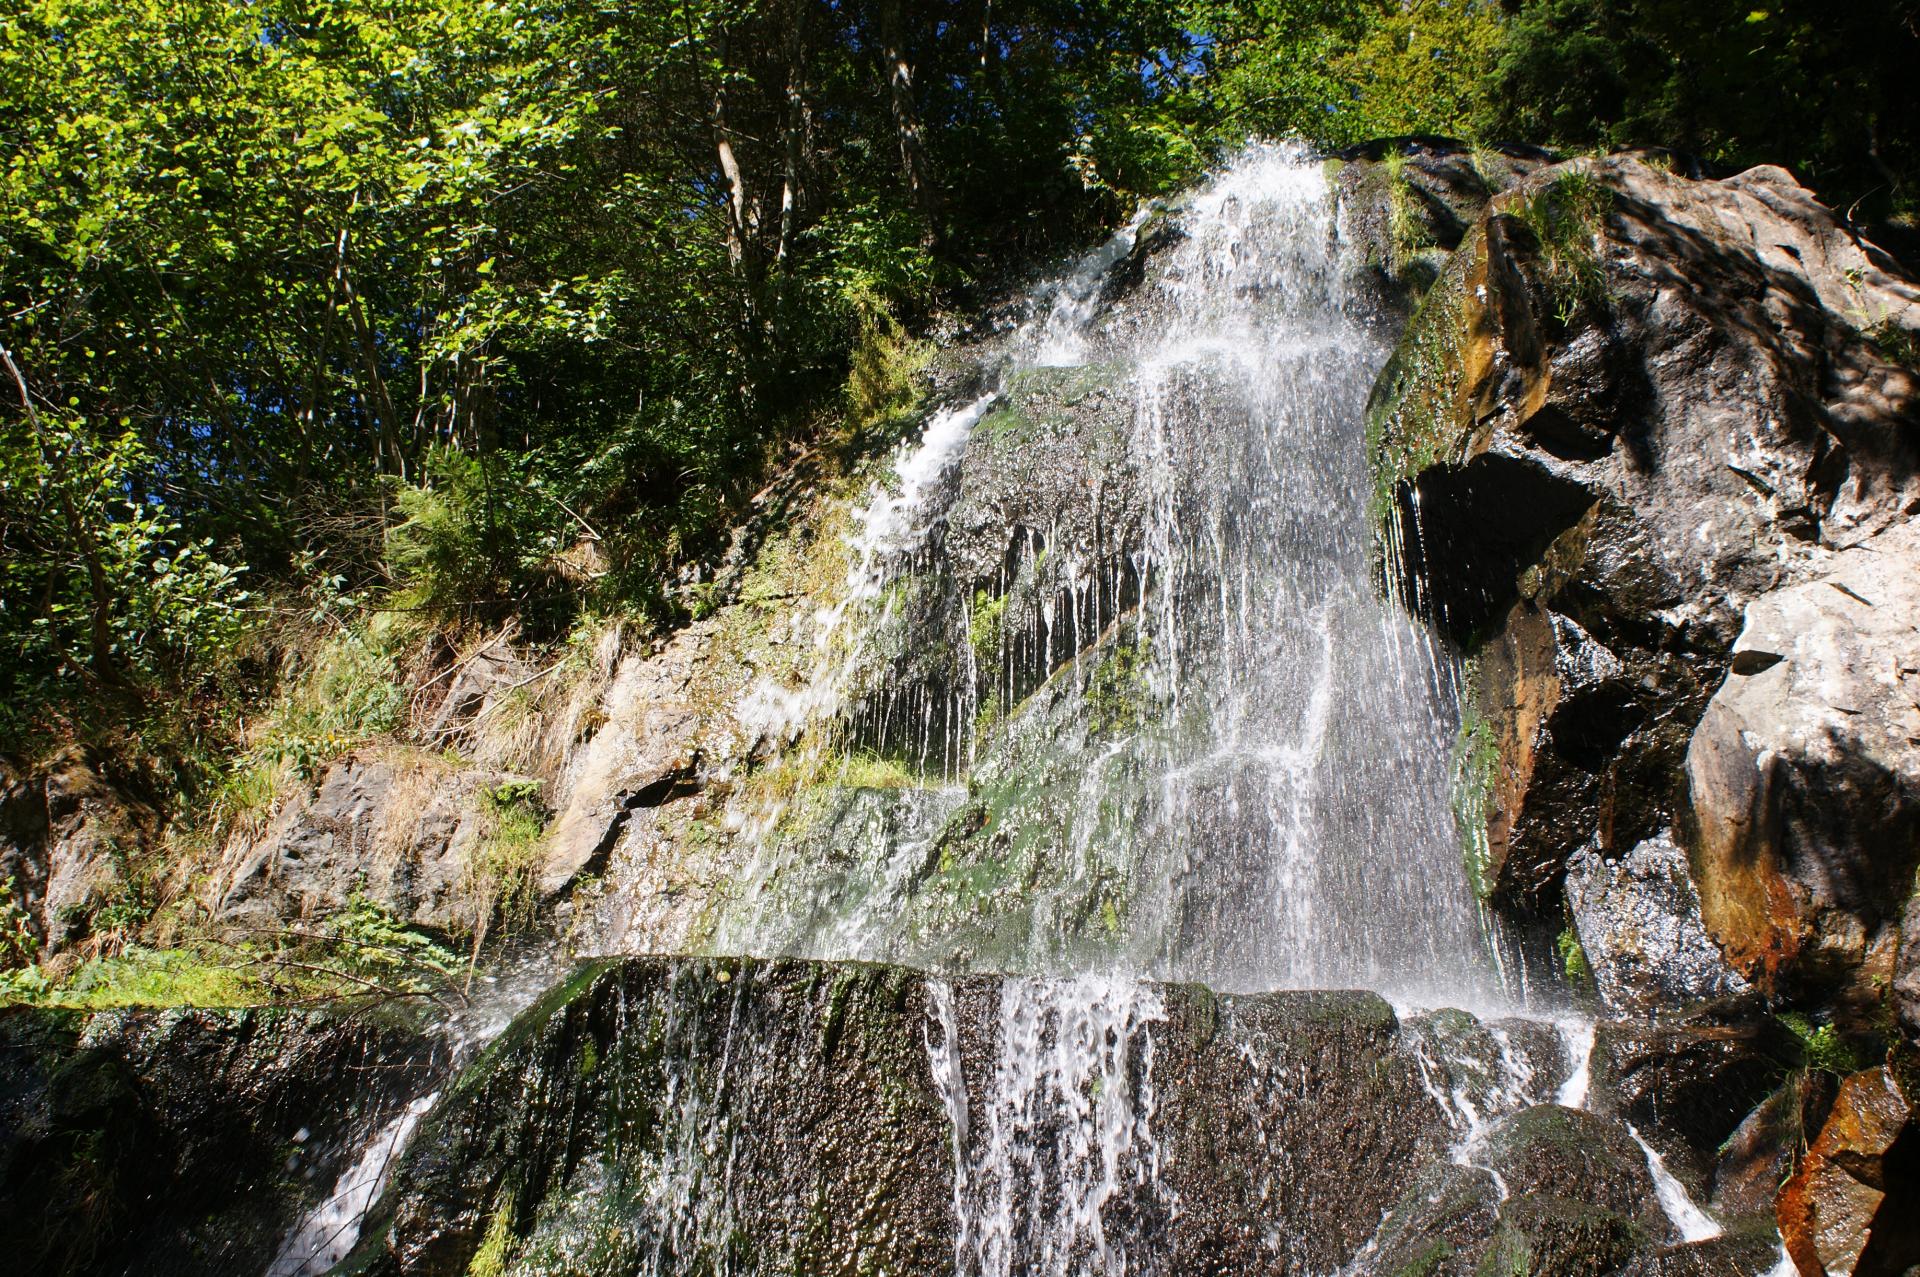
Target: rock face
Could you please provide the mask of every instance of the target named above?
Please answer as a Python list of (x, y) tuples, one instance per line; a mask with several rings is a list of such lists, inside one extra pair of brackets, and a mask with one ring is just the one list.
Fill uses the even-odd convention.
[(1771, 592), (1749, 605), (1725, 683), (1712, 699), (1688, 749), (1687, 772), (1706, 920), (1736, 965), (1770, 986), (1787, 977), (1829, 985), (1854, 970), (1885, 983), (1895, 962), (1901, 902), (1911, 891), (1920, 849), (1920, 522), (1890, 530), (1831, 556), (1814, 579)]
[(1875, 1068), (1849, 1077), (1841, 1085), (1830, 1116), (1778, 1198), (1779, 1225), (1787, 1250), (1803, 1277), (1905, 1273), (1920, 1260), (1920, 1128), (1904, 1087), (1889, 1068)]
[(1568, 905), (1603, 1000), (1615, 1012), (1648, 1012), (1745, 993), (1748, 982), (1731, 970), (1704, 927), (1684, 851), (1664, 832), (1637, 845), (1617, 860), (1608, 860), (1590, 849), (1577, 853), (1569, 863), (1566, 881)]
[(441, 1047), (415, 1031), (366, 1019), (300, 1011), (54, 1013), (15, 1008), (0, 1013), (0, 1249), (12, 1270), (54, 1275), (255, 1273), (264, 1271), (282, 1234), (331, 1188), (359, 1138), (388, 1120), (445, 1061)]
[(124, 896), (129, 888), (128, 863), (159, 825), (156, 813), (103, 778), (92, 760), (75, 748), (30, 773), (0, 759), (0, 883), (10, 883), (13, 900), (45, 954), (52, 955), (87, 937), (95, 910)]
[[(1485, 887), (1496, 903), (1521, 913), (1556, 909), (1570, 861), (1588, 856), (1579, 875), (1589, 918), (1596, 883), (1645, 882), (1631, 867), (1643, 844), (1674, 828), (1689, 853), (1706, 924), (1744, 978), (1816, 980), (1892, 957), (1887, 920), (1912, 883), (1910, 756), (1895, 742), (1913, 708), (1899, 650), (1911, 650), (1910, 603), (1879, 612), (1835, 587), (1856, 578), (1902, 600), (1920, 571), (1908, 526), (1920, 509), (1920, 375), (1889, 358), (1867, 330), (1920, 330), (1920, 291), (1884, 253), (1855, 238), (1780, 169), (1760, 168), (1723, 181), (1692, 181), (1625, 157), (1542, 168), (1491, 201), (1425, 300), (1375, 392), (1376, 471), (1397, 569), (1441, 627), (1473, 656), (1469, 729), (1498, 755), (1487, 773)], [(1772, 646), (1798, 663), (1746, 694)], [(1773, 636), (1782, 624), (1808, 638), (1805, 649)], [(1688, 994), (1726, 982), (1683, 978)]]
[(1010, 1255), (1051, 1257), (1076, 1272), (1111, 1262), (1167, 1274), (1328, 1272), (1355, 1261), (1365, 1273), (1475, 1271), (1484, 1261), (1594, 1277), (1637, 1258), (1652, 1262), (1678, 1237), (1655, 1202), (1645, 1156), (1618, 1120), (1543, 1103), (1568, 1076), (1570, 1061), (1551, 1027), (1441, 1012), (1403, 1021), (1377, 996), (1355, 993), (1212, 994), (1195, 986), (974, 976), (946, 983), (896, 967), (791, 961), (633, 959), (585, 966), (495, 1042), (424, 1123), (345, 1272), (396, 1274), (674, 1272), (942, 1273), (991, 1269)]
[(541, 893), (550, 897), (562, 891), (582, 873), (601, 869), (621, 838), (636, 839), (649, 812), (699, 791), (703, 717), (692, 700), (696, 668), (714, 627), (699, 624), (683, 630), (658, 654), (624, 656), (603, 698), (599, 724), (591, 739), (575, 754), (559, 784), (565, 795), (552, 826), (538, 880)]
[(1377, 275), (1382, 299), (1388, 306), (1399, 307), (1431, 286), (1453, 251), (1479, 219), (1489, 199), (1553, 160), (1549, 152), (1520, 146), (1473, 147), (1445, 138), (1416, 137), (1374, 140), (1341, 152), (1335, 183), (1344, 211), (1342, 231), (1362, 246), (1369, 267)]
[(271, 930), (282, 924), (322, 917), (346, 906), (353, 895), (363, 894), (406, 921), (446, 931), (469, 930), (486, 922), (475, 874), (493, 820), (484, 791), (513, 779), (505, 775), (454, 767), (433, 754), (397, 746), (365, 749), (325, 765), (310, 791), (285, 804), (259, 837), (241, 840), (228, 849), (229, 870), (218, 913), (224, 921)]

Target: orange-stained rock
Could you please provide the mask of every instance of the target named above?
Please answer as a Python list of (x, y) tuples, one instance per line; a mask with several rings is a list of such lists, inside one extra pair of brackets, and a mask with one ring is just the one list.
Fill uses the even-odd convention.
[[(1842, 1084), (1829, 1117), (1796, 1172), (1776, 1198), (1776, 1217), (1788, 1252), (1803, 1277), (1846, 1277), (1850, 1274), (1904, 1270), (1906, 1264), (1890, 1264), (1890, 1234), (1912, 1231), (1912, 1187), (1888, 1175), (1890, 1154), (1904, 1134), (1913, 1139), (1913, 1112), (1901, 1087), (1886, 1068), (1876, 1068), (1849, 1076)], [(1871, 1242), (1880, 1262), (1869, 1265), (1860, 1263)]]

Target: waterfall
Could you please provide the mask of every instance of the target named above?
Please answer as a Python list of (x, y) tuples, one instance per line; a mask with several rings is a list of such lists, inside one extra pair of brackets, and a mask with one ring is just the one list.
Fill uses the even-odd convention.
[(315, 1208), (282, 1244), (279, 1253), (267, 1271), (267, 1277), (315, 1277), (330, 1270), (347, 1255), (359, 1238), (363, 1217), (385, 1185), (391, 1169), (420, 1120), (438, 1098), (437, 1092), (413, 1100), (395, 1117), (381, 1127), (365, 1145), (356, 1161), (344, 1171), (326, 1199)]
[(1154, 1103), (1151, 1024), (1165, 1016), (1153, 989), (1125, 978), (1084, 976), (1066, 981), (1016, 980), (1002, 986), (994, 1074), (982, 1082), (984, 1105), (972, 1105), (958, 1056), (960, 1030), (950, 990), (936, 985), (933, 1000), (938, 1026), (928, 1037), (929, 1057), (955, 1132), (956, 1272), (984, 1277), (1064, 1277), (1080, 1274), (1120, 1277), (1139, 1268), (1129, 1263), (1129, 1236), (1161, 1218), (1172, 1205), (1156, 1181), (1157, 1157), (1151, 1127)]
[[(1425, 1004), (1485, 1005), (1496, 989), (1451, 810), (1449, 762), (1457, 724), (1452, 668), (1429, 631), (1379, 590), (1363, 410), (1388, 342), (1370, 313), (1322, 166), (1296, 146), (1252, 148), (1166, 217), (1173, 238), (1125, 306), (1103, 303), (1108, 277), (1149, 234), (1146, 211), (1060, 280), (1035, 290), (1031, 318), (1001, 346), (971, 398), (935, 413), (851, 518), (842, 597), (815, 612), (815, 666), (798, 687), (762, 680), (739, 706), (751, 729), (815, 752), (863, 742), (923, 770), (924, 788), (850, 796), (813, 835), (791, 836), (788, 798), (733, 818), (753, 839), (743, 893), (718, 924), (715, 951), (903, 961), (940, 971), (1027, 972), (1003, 985), (992, 1060), (967, 1075), (951, 991), (936, 987), (926, 1049), (954, 1128), (957, 1271), (974, 1276), (1139, 1272), (1129, 1239), (1179, 1208), (1157, 1185), (1151, 1060), (1158, 1003), (1145, 978), (1198, 981), (1220, 989), (1367, 987)], [(1056, 512), (1043, 526), (1008, 528), (1004, 566), (986, 589), (957, 587), (953, 528), (968, 532), (970, 486), (1020, 457), (981, 451), (1034, 397), (1086, 384), (1122, 405), (1121, 470), (1137, 495), (1125, 529)], [(1476, 1157), (1486, 1123), (1466, 1089), (1452, 1084), (1442, 1106), (1460, 1117), (1460, 1160)], [(968, 840), (983, 824), (1030, 856), (1014, 889), (1004, 851), (977, 854)], [(1524, 1079), (1480, 1097), (1503, 1112), (1529, 1099)], [(1018, 606), (1023, 627), (983, 644), (988, 618)], [(958, 664), (930, 679), (931, 652)], [(1124, 695), (1141, 709), (1123, 716), (1107, 703)]]
[[(1363, 407), (1387, 346), (1358, 285), (1363, 265), (1343, 239), (1323, 167), (1296, 146), (1254, 147), (1165, 218), (1176, 238), (1126, 305), (1102, 304), (1106, 276), (1148, 235), (1146, 214), (1034, 298), (1034, 315), (990, 360), (973, 399), (936, 413), (851, 520), (846, 590), (815, 616), (818, 661), (799, 687), (762, 681), (740, 705), (753, 729), (815, 750), (857, 740), (923, 769), (928, 786), (849, 827), (843, 809), (826, 837), (790, 836), (787, 802), (733, 817), (754, 839), (744, 889), (716, 926), (715, 950), (903, 961), (937, 970), (1122, 971), (1231, 989), (1370, 987), (1427, 1002), (1483, 1003), (1494, 985), (1448, 799), (1455, 722), (1453, 670), (1429, 632), (1379, 591)], [(952, 534), (979, 474), (1020, 458), (982, 451), (977, 437), (1076, 376), (1124, 405), (1121, 471), (1138, 493), (1121, 531), (1092, 516), (1010, 529), (997, 589), (953, 587)], [(1018, 914), (982, 924), (967, 902), (1015, 870), (1000, 854), (951, 856), (953, 826), (982, 816), (1029, 858)], [(1020, 610), (1025, 628), (982, 648), (995, 609)], [(1076, 692), (1051, 719), (1036, 704), (1068, 682)], [(1115, 728), (1113, 699), (1144, 706)]]

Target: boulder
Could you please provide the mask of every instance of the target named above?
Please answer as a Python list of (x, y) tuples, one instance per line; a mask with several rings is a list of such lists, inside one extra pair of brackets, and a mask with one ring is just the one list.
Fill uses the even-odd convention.
[(1837, 1078), (1824, 1070), (1810, 1069), (1791, 1073), (1780, 1087), (1751, 1111), (1719, 1148), (1712, 1174), (1711, 1206), (1720, 1217), (1730, 1220), (1765, 1218), (1771, 1231), (1775, 1196), (1794, 1170), (1799, 1153), (1822, 1128), (1837, 1091)]
[[(1558, 1086), (1566, 1063), (1550, 1028), (1477, 1022), (1457, 1011), (1411, 1031), (1380, 998), (1362, 993), (1213, 994), (1196, 986), (1140, 984), (1110, 977), (936, 979), (898, 967), (788, 960), (631, 959), (585, 965), (498, 1038), (425, 1120), (346, 1272), (456, 1273), (496, 1263), (556, 1274), (630, 1270), (637, 1262), (688, 1272), (728, 1261), (756, 1271), (939, 1273), (995, 1267), (1015, 1252), (1073, 1272), (1117, 1264), (1164, 1273), (1334, 1271), (1363, 1251), (1387, 1211), (1469, 1131), (1456, 1097), (1477, 1093), (1493, 1122)], [(1592, 1219), (1565, 1202), (1501, 1218), (1536, 1251), (1620, 1258), (1643, 1237), (1664, 1238), (1638, 1149), (1617, 1124), (1566, 1110), (1532, 1110), (1503, 1153), (1515, 1187), (1542, 1175), (1555, 1193), (1601, 1203)], [(1507, 1085), (1470, 1090), (1505, 1067)], [(1588, 1271), (1571, 1257), (1555, 1271)]]
[(1718, 1151), (1743, 1120), (1802, 1062), (1799, 1041), (1775, 1021), (1750, 1014), (1722, 1017), (1706, 1011), (1685, 1019), (1612, 1021), (1596, 1026), (1593, 1061), (1593, 1109), (1630, 1123), (1661, 1150), (1676, 1175), (1700, 1189)]
[(329, 1191), (364, 1137), (391, 1119), (446, 1064), (445, 1046), (411, 1027), (375, 1016), (308, 1011), (119, 1011), (84, 1015), (13, 1008), (0, 1012), (0, 1245), (18, 1271), (62, 1277), (264, 1271), (282, 1234)]
[(1754, 1277), (1772, 1272), (1780, 1253), (1777, 1240), (1770, 1230), (1733, 1233), (1698, 1242), (1675, 1245), (1639, 1254), (1616, 1271), (1616, 1277)]
[(1701, 921), (1699, 901), (1690, 876), (1686, 855), (1664, 830), (1611, 861), (1590, 848), (1577, 853), (1569, 863), (1565, 882), (1568, 904), (1583, 952), (1589, 961), (1602, 999), (1616, 1013), (1647, 1013), (1744, 994), (1750, 986), (1729, 967)]
[(1530, 1106), (1494, 1122), (1484, 1137), (1456, 1150), (1453, 1161), (1427, 1169), (1393, 1207), (1354, 1267), (1366, 1277), (1465, 1277), (1473, 1273), (1520, 1272), (1599, 1277), (1671, 1240), (1671, 1228), (1656, 1203), (1644, 1155), (1621, 1123), (1554, 1104)]
[(226, 923), (269, 931), (327, 915), (345, 907), (355, 895), (364, 895), (404, 921), (444, 931), (468, 931), (485, 924), (490, 899), (474, 876), (494, 819), (484, 791), (515, 778), (454, 765), (440, 756), (402, 746), (367, 747), (323, 765), (312, 786), (285, 802), (262, 833), (237, 836), (227, 847), (217, 916)]
[(0, 761), (0, 882), (9, 883), (14, 905), (45, 956), (52, 956), (89, 937), (94, 929), (96, 910), (125, 899), (132, 889), (131, 866), (158, 830), (159, 816), (146, 804), (106, 778), (91, 754), (77, 747), (63, 751), (44, 764), (31, 769)]
[[(1920, 330), (1920, 290), (1901, 268), (1774, 167), (1718, 181), (1693, 180), (1627, 156), (1542, 167), (1490, 201), (1415, 314), (1373, 395), (1374, 465), (1391, 564), (1415, 603), (1469, 653), (1468, 729), (1492, 746), (1483, 887), (1508, 911), (1556, 913), (1568, 862), (1585, 851), (1615, 862), (1672, 828), (1691, 849), (1688, 742), (1729, 672), (1748, 609), (1773, 591), (1817, 584), (1845, 554), (1889, 556), (1881, 537), (1920, 514), (1920, 379), (1866, 329)], [(1895, 869), (1863, 823), (1843, 859)], [(1723, 940), (1726, 892), (1716, 882), (1699, 887), (1708, 929)], [(1838, 918), (1831, 932), (1850, 962), (1871, 945), (1871, 934), (1849, 949)], [(1898, 811), (1885, 784), (1869, 792), (1880, 818)], [(1734, 965), (1749, 976), (1765, 965), (1743, 950)], [(1899, 680), (1883, 660), (1882, 698)], [(1764, 938), (1785, 906), (1770, 902)]]
[(1884, 984), (1892, 974), (1903, 900), (1910, 894), (1920, 850), (1920, 522), (1875, 535), (1827, 558), (1813, 579), (1775, 590), (1749, 604), (1725, 682), (1711, 700), (1688, 749), (1687, 768), (1692, 821), (1697, 831), (1694, 859), (1705, 919), (1732, 963), (1768, 988), (1806, 984), (1822, 990), (1847, 977)]
[(1776, 1205), (1779, 1228), (1788, 1253), (1803, 1277), (1877, 1277), (1904, 1273), (1920, 1262), (1920, 1129), (1904, 1086), (1891, 1069), (1880, 1067), (1851, 1075), (1841, 1083), (1830, 1114), (1793, 1176), (1781, 1189)]

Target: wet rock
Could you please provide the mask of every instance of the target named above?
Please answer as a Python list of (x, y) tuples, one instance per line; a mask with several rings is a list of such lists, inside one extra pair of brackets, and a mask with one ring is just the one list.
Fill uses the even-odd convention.
[(1486, 1168), (1447, 1162), (1426, 1170), (1390, 1211), (1376, 1234), (1354, 1263), (1360, 1277), (1467, 1277), (1476, 1271), (1500, 1223), (1501, 1196), (1495, 1175)]
[[(1837, 219), (1776, 168), (1719, 181), (1696, 181), (1622, 158), (1545, 167), (1490, 201), (1421, 307), (1374, 392), (1375, 468), (1397, 568), (1426, 612), (1478, 658), (1469, 698), (1470, 724), (1495, 746), (1484, 884), (1495, 901), (1520, 912), (1553, 907), (1568, 859), (1588, 848), (1615, 859), (1667, 828), (1687, 829), (1684, 765), (1690, 736), (1728, 670), (1747, 605), (1770, 591), (1817, 580), (1833, 547), (1856, 546), (1920, 513), (1920, 377), (1886, 358), (1855, 326), (1863, 312), (1920, 330), (1920, 288), (1872, 244), (1850, 238)], [(1589, 288), (1552, 269), (1529, 222), (1555, 217), (1587, 240)], [(1709, 929), (1718, 932), (1713, 891), (1702, 891)]]
[(445, 1061), (439, 1044), (402, 1025), (364, 1017), (297, 1011), (127, 1011), (86, 1015), (16, 1009), (0, 1012), (0, 1247), (18, 1271), (77, 1277), (81, 1274), (187, 1274), (264, 1271), (280, 1236), (331, 1188), (358, 1138), (387, 1120)]
[(1644, 1013), (1746, 993), (1749, 985), (1729, 967), (1704, 927), (1685, 854), (1664, 831), (1611, 861), (1590, 850), (1576, 854), (1569, 864), (1565, 883), (1568, 902), (1583, 950), (1591, 966), (1602, 998), (1616, 1012)]
[(1886, 983), (1896, 946), (1900, 904), (1911, 891), (1920, 848), (1920, 539), (1918, 522), (1868, 539), (1830, 557), (1814, 579), (1774, 591), (1749, 605), (1725, 683), (1712, 699), (1689, 748), (1687, 767), (1693, 821), (1698, 830), (1695, 863), (1706, 921), (1734, 964), (1767, 987), (1827, 989), (1843, 978)]
[(473, 874), (493, 818), (484, 793), (515, 777), (456, 766), (437, 755), (399, 746), (365, 748), (324, 766), (311, 789), (286, 802), (261, 834), (237, 839), (226, 851), (226, 875), (217, 915), (226, 923), (271, 931), (290, 923), (327, 916), (361, 893), (408, 922), (445, 931), (468, 930), (483, 924), (484, 893)]
[[(788, 960), (635, 960), (586, 966), (512, 1026), (427, 1116), (348, 1272), (463, 1273), (479, 1255), (551, 1274), (626, 1271), (642, 1259), (689, 1272), (731, 1257), (760, 1271), (941, 1273), (1003, 1245), (1085, 1266), (1098, 1249), (1160, 1273), (1330, 1271), (1349, 1261), (1425, 1168), (1442, 1164), (1459, 1131), (1426, 1059), (1385, 1001), (1366, 993), (1213, 994), (1201, 988), (979, 976), (943, 983), (901, 968)], [(1638, 1151), (1611, 1123), (1555, 1110), (1511, 1138), (1511, 1166), (1630, 1213), (1650, 1200)], [(1447, 1014), (1464, 1053), (1540, 1054), (1539, 1087), (1555, 1086), (1565, 1062), (1540, 1035)], [(1537, 1248), (1565, 1247), (1588, 1226), (1556, 1207), (1511, 1228)]]
[(1593, 1107), (1632, 1124), (1669, 1160), (1670, 1168), (1696, 1191), (1704, 1185), (1706, 1171), (1721, 1146), (1747, 1116), (1801, 1061), (1801, 1051), (1793, 1035), (1773, 1020), (1742, 1015), (1723, 1020), (1707, 1012), (1685, 1020), (1604, 1022), (1596, 1027), (1593, 1061)]
[(1620, 1122), (1547, 1103), (1528, 1107), (1494, 1123), (1488, 1134), (1457, 1151), (1453, 1163), (1428, 1169), (1393, 1207), (1355, 1267), (1368, 1277), (1452, 1277), (1471, 1273), (1514, 1272), (1599, 1275), (1668, 1241), (1672, 1230), (1655, 1202), (1644, 1156)]
[(1771, 1233), (1775, 1196), (1794, 1170), (1799, 1152), (1810, 1143), (1824, 1124), (1837, 1090), (1837, 1078), (1822, 1070), (1802, 1070), (1789, 1075), (1783, 1085), (1747, 1115), (1719, 1148), (1712, 1175), (1712, 1207), (1720, 1217), (1730, 1220), (1765, 1218)]
[(1677, 1245), (1641, 1253), (1617, 1270), (1618, 1277), (1751, 1277), (1771, 1271), (1778, 1257), (1778, 1243), (1770, 1228), (1764, 1231), (1733, 1234), (1698, 1242)]
[(1164, 1182), (1182, 1205), (1158, 1259), (1158, 1270), (1173, 1273), (1229, 1271), (1333, 1271), (1364, 1244), (1416, 1168), (1441, 1156), (1454, 1135), (1447, 1114), (1424, 1088), (1416, 1056), (1401, 1047), (1399, 1026), (1390, 1006), (1373, 994), (1305, 993), (1211, 997), (1191, 985), (1169, 988), (1166, 1032), (1157, 1033), (1154, 1060)]
[(1433, 283), (1448, 253), (1457, 247), (1490, 198), (1552, 159), (1537, 148), (1506, 146), (1478, 148), (1447, 138), (1410, 137), (1376, 140), (1339, 152), (1334, 184), (1343, 207), (1343, 232), (1361, 245), (1369, 269), (1379, 277), (1382, 295), (1396, 303), (1425, 291)]
[(584, 968), (529, 1011), (488, 1050), (422, 1124), (358, 1259), (372, 1272), (460, 1273), (485, 1245), (553, 1273), (629, 1272), (645, 1256), (671, 1271), (695, 1271), (756, 1256), (759, 1270), (830, 1273), (937, 1271), (952, 1260), (951, 1137), (920, 1033), (927, 1020), (924, 983), (897, 969), (780, 962), (637, 961)]
[(1781, 1190), (1775, 1206), (1782, 1238), (1802, 1277), (1899, 1274), (1920, 1263), (1920, 1128), (1905, 1090), (1890, 1069), (1882, 1067), (1855, 1074), (1842, 1081), (1831, 1112), (1792, 1179)]

